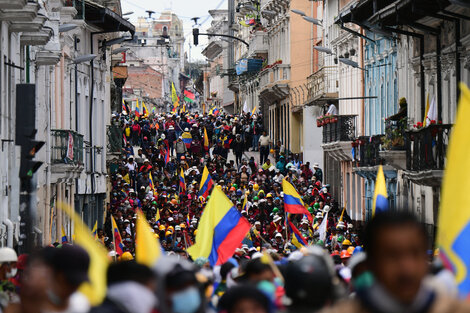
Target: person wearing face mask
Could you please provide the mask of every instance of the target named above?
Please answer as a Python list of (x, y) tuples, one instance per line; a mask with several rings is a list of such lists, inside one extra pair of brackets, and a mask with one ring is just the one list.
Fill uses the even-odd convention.
[(102, 304), (91, 309), (89, 313), (151, 313), (154, 309), (158, 302), (155, 294), (157, 282), (154, 272), (146, 266), (137, 263), (133, 261), (125, 261), (116, 263), (110, 265), (107, 272), (107, 283), (108, 287), (106, 297)]
[(88, 272), (90, 261), (88, 253), (80, 246), (64, 245), (60, 248), (44, 248), (42, 253), (45, 265), (50, 268), (50, 272), (45, 291), (47, 299), (42, 310), (43, 313), (83, 313), (88, 312), (90, 305), (88, 301), (84, 295), (78, 291), (79, 286), (84, 282), (89, 281)]
[(14, 303), (19, 301), (18, 296), (15, 291), (15, 286), (10, 280), (16, 275), (17, 271), (16, 265), (18, 258), (16, 253), (12, 248), (4, 247), (0, 249), (0, 311), (3, 311), (10, 303)]
[(198, 313), (203, 312), (205, 307), (204, 298), (200, 286), (196, 277), (196, 269), (194, 265), (188, 261), (174, 256), (165, 256), (160, 258), (154, 269), (156, 271), (159, 285), (157, 289), (157, 293), (159, 300), (158, 311), (162, 313)]

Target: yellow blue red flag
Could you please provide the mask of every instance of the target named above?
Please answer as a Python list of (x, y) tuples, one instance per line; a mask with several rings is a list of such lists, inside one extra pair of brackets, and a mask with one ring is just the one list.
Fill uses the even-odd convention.
[(124, 251), (124, 247), (123, 243), (118, 226), (117, 225), (113, 216), (111, 214), (112, 228), (113, 236), (115, 248), (116, 253), (120, 255), (121, 257)]
[(212, 187), (214, 184), (212, 179), (206, 166), (205, 165), (201, 179), (199, 192), (199, 196), (201, 196), (205, 198), (206, 199), (210, 192)]
[(204, 210), (198, 226), (195, 244), (187, 250), (193, 259), (200, 257), (208, 258), (211, 265), (219, 265), (224, 263), (231, 258), (237, 247), (239, 247), (250, 227), (248, 220), (241, 215), (233, 204), (227, 197), (222, 190), (214, 188), (210, 198)]
[(143, 213), (139, 210), (137, 213), (136, 234), (136, 261), (141, 264), (147, 265), (148, 267), (152, 267), (161, 255), (162, 252), (159, 241), (155, 236), (150, 227)]
[(68, 238), (67, 238), (65, 230), (63, 226), (61, 226), (61, 235), (62, 235), (61, 239), (61, 243), (63, 244), (68, 243)]
[(470, 237), (470, 212), (469, 208), (470, 200), (470, 177), (468, 174), (470, 170), (470, 146), (468, 142), (470, 131), (470, 90), (462, 82), (460, 85), (461, 92), (456, 121), (452, 131), (448, 146), (446, 167), (443, 179), (442, 192), (442, 196), (440, 204), (438, 224), (438, 234), (437, 239), (440, 252), (440, 256), (443, 261), (444, 265), (454, 273), (459, 293), (462, 297), (469, 298), (470, 292), (470, 251), (469, 247)]
[(185, 182), (184, 173), (183, 169), (181, 167), (179, 178), (180, 193), (186, 193), (186, 186)]
[(204, 141), (203, 146), (204, 144), (204, 149), (206, 152), (209, 151), (209, 140), (206, 128), (204, 126)]
[(312, 216), (305, 206), (303, 201), (298, 193), (295, 189), (293, 185), (289, 183), (285, 178), (282, 182), (282, 187), (284, 194), (284, 208), (286, 212), (293, 214), (305, 214), (312, 223), (313, 218)]
[(182, 140), (185, 144), (188, 149), (191, 147), (192, 139), (193, 141), (192, 136), (190, 132), (183, 132), (181, 136), (182, 136)]
[(372, 211), (372, 215), (375, 215), (376, 212), (387, 211), (389, 206), (388, 201), (388, 197), (386, 188), (386, 184), (382, 166), (381, 164), (378, 169), (377, 175), (375, 183), (375, 188), (373, 200)]

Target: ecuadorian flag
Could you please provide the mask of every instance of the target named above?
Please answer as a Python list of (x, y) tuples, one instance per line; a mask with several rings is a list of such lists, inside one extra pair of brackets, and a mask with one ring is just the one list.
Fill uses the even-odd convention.
[(201, 196), (205, 198), (206, 199), (210, 192), (214, 184), (212, 179), (207, 168), (205, 165), (201, 179), (199, 192), (199, 196)]
[(292, 235), (292, 244), (298, 248), (299, 249), (305, 246), (307, 246), (307, 243), (304, 238), (301, 234), (300, 232), (291, 221), (288, 221), (288, 224), (289, 230)]
[(193, 141), (192, 136), (190, 132), (183, 132), (182, 135), (182, 140), (185, 144), (188, 149), (191, 147), (192, 139)]
[(61, 226), (61, 235), (62, 235), (61, 239), (61, 243), (63, 244), (68, 243), (68, 240), (66, 235), (65, 230), (63, 226)]
[(470, 237), (470, 212), (469, 208), (470, 198), (470, 177), (468, 173), (470, 170), (470, 146), (468, 143), (468, 135), (470, 132), (470, 123), (468, 123), (470, 116), (470, 91), (462, 82), (460, 85), (461, 92), (456, 121), (452, 131), (448, 146), (446, 167), (443, 180), (442, 189), (442, 196), (439, 211), (437, 240), (439, 248), (440, 256), (443, 261), (444, 265), (454, 273), (456, 283), (461, 297), (469, 300), (470, 292), (470, 251), (469, 247)]
[(208, 258), (212, 266), (223, 264), (232, 256), (238, 246), (239, 247), (250, 227), (249, 221), (241, 215), (233, 204), (221, 190), (214, 188), (200, 220), (196, 237), (196, 243), (187, 250), (193, 259), (201, 257)]
[(113, 236), (115, 248), (116, 253), (120, 256), (122, 255), (124, 251), (124, 247), (121, 236), (119, 230), (119, 229), (115, 221), (113, 216), (111, 215), (112, 226)]
[(292, 185), (287, 180), (283, 179), (282, 183), (282, 187), (284, 194), (284, 208), (286, 212), (293, 214), (305, 214), (312, 223), (313, 219), (308, 210), (306, 209), (303, 201), (300, 196)]
[(372, 209), (372, 215), (375, 215), (376, 212), (379, 212), (388, 210), (388, 199), (384, 174), (383, 171), (382, 165), (380, 165), (378, 169), (375, 185), (375, 189), (374, 193)]
[(204, 149), (206, 152), (209, 151), (209, 140), (206, 128), (204, 126)]
[(184, 173), (183, 169), (181, 167), (179, 178), (180, 193), (186, 193), (186, 186), (185, 182)]

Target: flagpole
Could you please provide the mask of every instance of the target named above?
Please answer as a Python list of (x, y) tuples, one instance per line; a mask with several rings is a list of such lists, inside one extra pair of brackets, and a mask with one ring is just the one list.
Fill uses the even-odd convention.
[[(114, 225), (112, 225), (113, 230), (112, 231), (113, 239), (114, 253), (115, 251), (114, 256), (114, 260), (116, 263), (116, 247), (115, 236)], [(112, 222), (111, 220), (111, 224), (113, 224)]]

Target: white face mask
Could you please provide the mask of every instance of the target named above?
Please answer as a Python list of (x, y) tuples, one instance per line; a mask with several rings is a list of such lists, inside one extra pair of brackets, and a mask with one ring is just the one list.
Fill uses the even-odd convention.
[(12, 278), (16, 276), (17, 272), (17, 268), (11, 268), (11, 270), (10, 271), (6, 273), (6, 278)]

